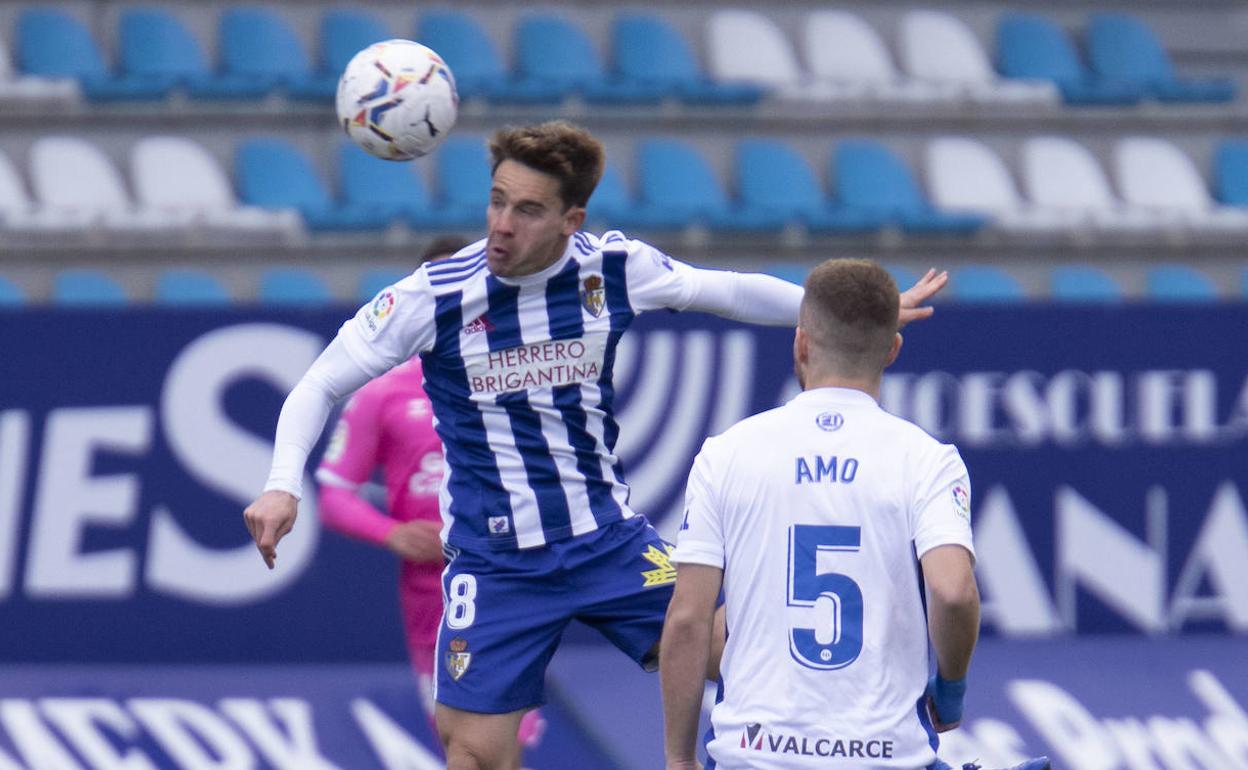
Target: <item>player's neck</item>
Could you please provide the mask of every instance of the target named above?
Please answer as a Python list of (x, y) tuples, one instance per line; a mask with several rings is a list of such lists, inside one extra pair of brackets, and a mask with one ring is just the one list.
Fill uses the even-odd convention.
[(867, 380), (847, 377), (831, 373), (808, 375), (803, 385), (803, 389), (807, 391), (823, 388), (840, 388), (856, 390), (866, 393), (878, 402), (880, 397), (880, 377)]

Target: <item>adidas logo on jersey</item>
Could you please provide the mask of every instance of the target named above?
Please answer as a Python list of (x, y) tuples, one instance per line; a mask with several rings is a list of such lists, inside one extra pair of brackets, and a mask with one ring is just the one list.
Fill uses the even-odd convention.
[(469, 335), (474, 334), (493, 331), (495, 327), (485, 314), (483, 314), (463, 328), (464, 333)]

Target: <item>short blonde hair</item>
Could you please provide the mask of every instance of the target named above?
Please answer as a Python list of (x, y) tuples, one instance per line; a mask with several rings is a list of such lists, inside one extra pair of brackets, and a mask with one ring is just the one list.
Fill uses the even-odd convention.
[(811, 271), (804, 284), (805, 291), (799, 315), (799, 324), (814, 345), (843, 373), (859, 376), (873, 376), (886, 368), (894, 336), (898, 330), (899, 294), (895, 281), (887, 271), (873, 261), (857, 259), (838, 259), (824, 262)]

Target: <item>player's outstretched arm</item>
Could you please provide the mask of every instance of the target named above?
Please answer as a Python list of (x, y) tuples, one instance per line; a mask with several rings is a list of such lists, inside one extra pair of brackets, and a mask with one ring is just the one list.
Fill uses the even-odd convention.
[(302, 479), (308, 456), (320, 435), (335, 403), (373, 377), (352, 360), (338, 337), (322, 353), (288, 395), (278, 420), (272, 465), (264, 493), (244, 511), (244, 520), (268, 567), (274, 568), (277, 543), (294, 527), (298, 501), (302, 495)]
[(710, 654), (716, 602), (722, 582), (723, 569), (705, 565), (690, 563), (679, 565), (673, 597), (669, 604), (660, 645), (660, 670), (665, 722), (665, 753), (668, 770), (690, 770), (701, 767), (696, 760), (697, 731), (708, 661)]
[(901, 293), (900, 298), (899, 329), (913, 321), (929, 318), (934, 312), (934, 308), (926, 304), (933, 297), (944, 288), (949, 279), (947, 271), (938, 272), (934, 269), (930, 269), (914, 285)]
[(939, 733), (957, 727), (962, 718), (962, 706), (966, 685), (966, 677), (979, 629), (979, 596), (973, 572), (970, 552), (958, 545), (940, 545), (926, 552), (920, 560), (927, 589), (929, 629), (937, 660), (937, 673), (929, 683), (928, 694), (934, 725)]

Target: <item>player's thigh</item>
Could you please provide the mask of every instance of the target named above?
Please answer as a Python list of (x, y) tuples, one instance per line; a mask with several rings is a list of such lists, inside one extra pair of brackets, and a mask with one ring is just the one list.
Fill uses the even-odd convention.
[(619, 535), (582, 570), (580, 595), (592, 598), (578, 609), (577, 618), (595, 628), (626, 654), (647, 669), (657, 665), (655, 654), (675, 580), (675, 569), (670, 560), (671, 546), (661, 539), (655, 530), (639, 517), (614, 525)]
[[(528, 568), (531, 557), (490, 554), (488, 558), (463, 551), (450, 562), (443, 576), (446, 604), (437, 644), (435, 700), (440, 704), (463, 711), (484, 714), (503, 714), (544, 704), (545, 671), (572, 613), (559, 583), (540, 571)], [(500, 564), (511, 558), (514, 563)]]
[(484, 770), (509, 770), (517, 763), (518, 749), (516, 735), (525, 709), (501, 714), (483, 714), (460, 710), (440, 703), (436, 705), (435, 719), (450, 767), (478, 767)]

